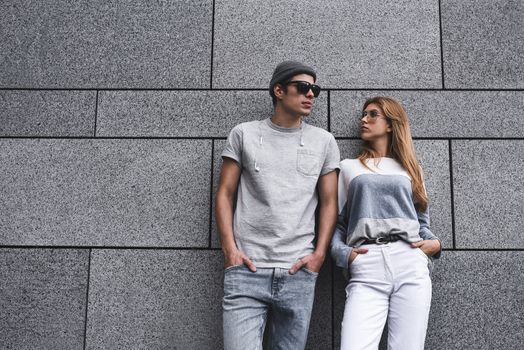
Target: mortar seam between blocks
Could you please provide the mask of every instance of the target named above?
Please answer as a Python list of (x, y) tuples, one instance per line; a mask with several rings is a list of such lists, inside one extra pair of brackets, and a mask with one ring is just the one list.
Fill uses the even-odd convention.
[(212, 140), (211, 145), (211, 159), (210, 184), (209, 205), (209, 221), (208, 228), (209, 226), (208, 239), (208, 247), (211, 248), (212, 246), (212, 227), (213, 205), (213, 187), (214, 181), (213, 177), (214, 173), (214, 140)]
[(98, 106), (99, 96), (99, 92), (97, 89), (96, 93), (95, 106), (95, 115), (94, 130), (93, 137), (97, 138), (96, 137), (97, 124)]
[[(34, 135), (30, 136), (22, 135), (13, 136), (5, 135), (1, 135), (0, 139), (70, 139), (101, 140), (107, 139), (108, 140), (226, 140), (228, 136), (100, 136), (96, 137), (90, 136), (42, 136)], [(432, 137), (421, 137), (413, 136), (412, 140), (475, 140), (514, 141), (520, 141), (524, 140), (524, 137), (440, 137), (436, 136)], [(360, 137), (356, 136), (334, 136), (336, 140), (360, 140)]]
[[(76, 250), (83, 249), (112, 250), (155, 250), (188, 251), (221, 251), (221, 248), (197, 247), (165, 247), (143, 246), (79, 246), (57, 245), (0, 245), (0, 249), (72, 249)], [(443, 248), (444, 251), (498, 251), (502, 252), (513, 251), (524, 251), (524, 248), (497, 248), (483, 247), (481, 248)]]
[(88, 269), (87, 278), (86, 299), (85, 309), (84, 330), (84, 335), (83, 348), (84, 350), (86, 349), (87, 339), (87, 328), (88, 316), (89, 296), (90, 277), (91, 263), (91, 258), (92, 248), (89, 249), (88, 260)]
[(456, 232), (455, 225), (454, 190), (453, 168), (452, 145), (452, 141), (451, 138), (448, 142), (449, 161), (450, 183), (450, 197), (451, 201), (450, 205), (451, 209), (451, 214), (452, 234), (452, 245), (453, 249), (456, 249)]
[(442, 85), (442, 89), (445, 90), (445, 80), (444, 65), (443, 44), (442, 23), (441, 1), (441, 0), (438, 1), (439, 21), (439, 31), (440, 45), (441, 65), (441, 71)]
[[(255, 88), (251, 87), (239, 88), (230, 87), (226, 88), (200, 88), (196, 87), (192, 88), (175, 87), (161, 88), (155, 88), (139, 87), (135, 88), (117, 87), (93, 87), (83, 88), (79, 87), (65, 88), (49, 88), (45, 87), (39, 88), (17, 87), (0, 87), (0, 91), (78, 91), (138, 91), (163, 91), (167, 92), (172, 91), (267, 91), (267, 88)], [(373, 87), (338, 88), (334, 87), (332, 88), (322, 88), (323, 91), (416, 91), (439, 92), (454, 92), (452, 91), (465, 92), (524, 92), (524, 88), (417, 88)]]
[(211, 52), (210, 73), (210, 89), (213, 89), (213, 74), (214, 54), (214, 34), (215, 14), (215, 0), (213, 0), (212, 5), (212, 14), (211, 43)]
[(331, 121), (330, 100), (331, 96), (329, 89), (327, 92), (327, 126), (328, 132), (332, 133), (331, 132)]

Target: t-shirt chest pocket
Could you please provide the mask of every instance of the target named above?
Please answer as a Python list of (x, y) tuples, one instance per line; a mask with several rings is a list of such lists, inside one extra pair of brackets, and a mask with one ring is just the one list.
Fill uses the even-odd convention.
[(298, 149), (297, 152), (297, 171), (303, 175), (310, 176), (319, 176), (321, 169), (321, 159), (320, 154), (310, 150), (304, 149)]

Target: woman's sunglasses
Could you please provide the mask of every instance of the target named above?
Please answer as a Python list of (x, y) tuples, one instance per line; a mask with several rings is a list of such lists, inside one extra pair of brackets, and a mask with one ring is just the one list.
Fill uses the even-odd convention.
[(318, 97), (320, 93), (321, 89), (321, 87), (317, 85), (313, 84), (308, 83), (310, 82), (304, 81), (300, 81), (297, 80), (293, 81), (288, 81), (286, 85), (292, 84), (296, 84), (297, 91), (302, 94), (306, 95), (309, 91), (310, 89), (313, 93), (314, 97)]
[(367, 111), (363, 111), (359, 118), (360, 122), (363, 118), (368, 117), (368, 122), (373, 123), (380, 117), (381, 117), (381, 114), (376, 110), (370, 110), (369, 112)]

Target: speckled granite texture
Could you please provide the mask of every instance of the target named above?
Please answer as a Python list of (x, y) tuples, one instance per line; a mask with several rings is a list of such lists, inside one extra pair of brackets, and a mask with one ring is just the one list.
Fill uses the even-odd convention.
[(0, 91), (0, 136), (53, 136), (57, 137), (88, 136), (94, 136), (96, 97), (96, 91)]
[[(231, 129), (236, 125), (243, 122), (268, 118), (272, 113), (272, 104), (268, 91), (167, 91), (163, 92), (153, 91), (102, 91), (99, 98), (99, 116), (97, 122), (97, 135), (102, 136), (184, 137), (227, 137)], [(327, 129), (327, 93), (323, 92), (315, 102), (313, 113), (306, 119), (310, 124)]]
[(184, 247), (203, 247), (208, 245), (209, 225), (209, 187), (211, 168), (211, 140), (54, 140), (0, 139), (0, 181), (3, 185), (0, 207), (0, 240), (2, 244), (21, 245), (137, 246)]
[(11, 249), (1, 248), (0, 253), (0, 349), (82, 349), (84, 338), (85, 315), (88, 275), (89, 252), (85, 250), (37, 249)]
[(452, 140), (454, 192), (455, 196), (456, 238), (458, 248), (515, 248), (524, 249), (523, 221), (524, 215), (524, 140), (506, 140), (502, 141), (488, 140), (476, 141), (464, 140)]
[(323, 1), (305, 0), (300, 2), (264, 1), (252, 1), (216, 0), (215, 5), (215, 21), (213, 86), (223, 88), (265, 88), (274, 66), (285, 58), (307, 61), (319, 71), (318, 81), (320, 85), (332, 88), (382, 88), (399, 87), (406, 88), (441, 88), (441, 71), (438, 2), (429, 0), (418, 1), (415, 5), (408, 0), (396, 1)]
[(444, 253), (441, 259), (435, 266), (433, 277), (433, 297), (426, 343), (426, 349), (516, 349), (520, 348), (524, 339), (522, 328), (522, 316), (524, 312), (523, 296), (524, 292), (524, 251), (449, 251)]
[(524, 91), (366, 91), (337, 91), (331, 92), (330, 110), (331, 120), (331, 130), (336, 137), (359, 137), (359, 118), (364, 102), (369, 98), (375, 96), (388, 96), (398, 100), (405, 108), (411, 123), (411, 130), (414, 137), (452, 138), (473, 137), (491, 138), (504, 137), (524, 137), (524, 119), (520, 116), (524, 106)]
[(221, 320), (222, 276), (222, 258), (220, 252), (155, 250), (101, 250), (93, 252), (91, 264), (91, 284), (89, 294), (89, 301), (86, 349), (127, 349), (131, 348), (152, 349), (163, 349), (175, 347), (181, 349), (212, 349), (222, 343)]
[(449, 0), (441, 0), (442, 37), (445, 85), (448, 88), (483, 89), (524, 89), (524, 27), (521, 22), (524, 15), (524, 3), (518, 0), (502, 1), (482, 0), (478, 1), (474, 0), (459, 1)]
[(23, 3), (16, 1), (4, 1), (0, 4), (2, 51), (0, 55), (0, 87), (23, 88), (197, 88), (209, 87), (212, 30), (213, 0), (153, 2), (142, 0), (108, 2), (103, 0), (89, 1), (60, 0), (56, 1), (27, 1)]

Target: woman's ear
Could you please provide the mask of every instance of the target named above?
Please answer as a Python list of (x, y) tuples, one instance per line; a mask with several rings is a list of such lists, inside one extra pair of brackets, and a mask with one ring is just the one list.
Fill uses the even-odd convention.
[(392, 124), (390, 120), (388, 120), (388, 126), (386, 130), (386, 132), (390, 133), (391, 131), (392, 133)]

